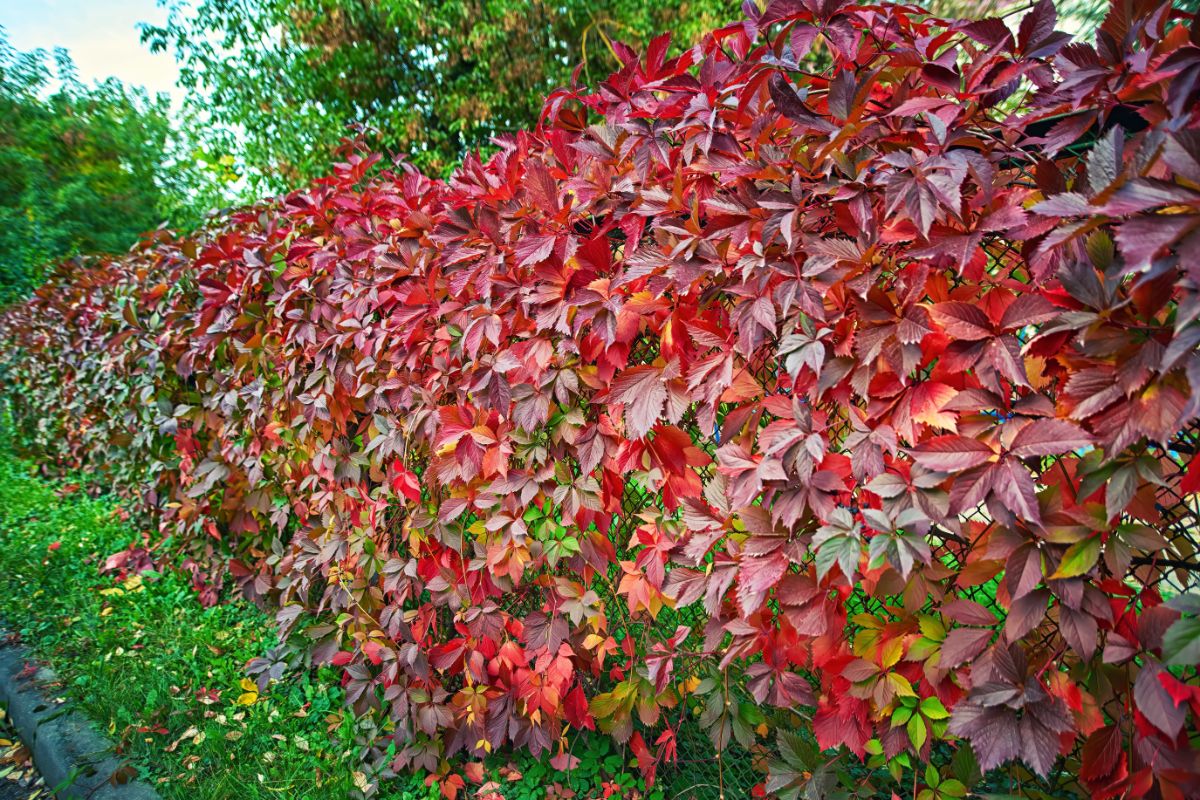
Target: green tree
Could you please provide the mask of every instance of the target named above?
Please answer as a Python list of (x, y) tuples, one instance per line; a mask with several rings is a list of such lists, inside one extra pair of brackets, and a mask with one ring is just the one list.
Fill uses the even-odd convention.
[(282, 189), (327, 172), (331, 151), (346, 134), (346, 125), (360, 122), (379, 133), (379, 146), (408, 155), (414, 163), (433, 173), (447, 172), (468, 150), (487, 145), (490, 136), (533, 126), (547, 92), (570, 81), (573, 69), (581, 63), (592, 82), (601, 79), (617, 65), (610, 44), (619, 39), (639, 47), (659, 32), (672, 31), (677, 46), (686, 46), (705, 31), (740, 17), (738, 0), (619, 0), (597, 3), (592, 0), (196, 0), (163, 0), (171, 9), (165, 26), (144, 26), (143, 39), (154, 51), (172, 50), (181, 66), (181, 85), (189, 91), (188, 114), (209, 153), (235, 156), (250, 189)]
[(0, 303), (9, 301), (35, 286), (46, 263), (79, 253), (118, 252), (128, 249), (142, 232), (178, 215), (186, 190), (187, 175), (167, 167), (173, 143), (166, 96), (150, 98), (144, 90), (129, 88), (112, 78), (91, 88), (81, 83), (65, 50), (56, 50), (52, 61), (44, 51), (17, 52), (0, 29)]

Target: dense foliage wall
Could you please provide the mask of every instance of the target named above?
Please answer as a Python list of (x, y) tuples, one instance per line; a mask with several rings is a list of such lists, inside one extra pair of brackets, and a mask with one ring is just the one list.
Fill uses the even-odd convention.
[[(685, 721), (697, 713), (716, 751), (775, 749), (763, 791), (787, 797), (828, 790), (836, 769), (863, 759), (930, 797), (960, 797), (973, 760), (1033, 792), (1062, 763), (1092, 796), (1197, 796), (1198, 639), (1195, 586), (1200, 392), (1200, 27), (1163, 3), (1117, 2), (1092, 46), (1056, 33), (1053, 5), (1039, 2), (1012, 33), (1003, 21), (942, 22), (903, 6), (778, 0), (673, 59), (661, 38), (595, 89), (552, 93), (538, 129), (517, 135), (486, 163), (471, 157), (444, 183), (403, 164), (379, 173), (375, 156), (351, 151), (331, 176), (182, 240), (161, 232), (125, 258), (64, 265), (52, 282), (1, 319), (3, 390), (21, 439), (55, 465), (92, 469), (144, 503), (169, 539), (154, 554), (181, 553), (207, 602), (227, 579), (278, 610), (280, 633), (312, 660), (342, 665), (350, 703), (376, 720), (375, 757), (393, 767), (446, 771), (448, 759), (515, 747), (556, 752), (570, 732), (596, 728), (626, 742), (649, 774), (674, 760)], [(264, 684), (288, 667), (286, 647), (250, 666)], [(833, 67), (817, 74), (799, 66), (817, 48)], [(148, 558), (137, 548), (110, 560), (114, 569)]]

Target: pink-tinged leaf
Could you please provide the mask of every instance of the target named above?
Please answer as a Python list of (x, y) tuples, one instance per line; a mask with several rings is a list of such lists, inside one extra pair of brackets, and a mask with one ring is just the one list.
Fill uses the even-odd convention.
[(1086, 160), (1088, 184), (1093, 195), (1100, 194), (1112, 186), (1121, 174), (1123, 169), (1122, 155), (1125, 131), (1120, 125), (1114, 125), (1109, 132), (1098, 140), (1089, 153)]
[(1094, 654), (1098, 644), (1098, 626), (1095, 618), (1083, 611), (1076, 611), (1064, 605), (1059, 607), (1059, 629), (1065, 640), (1071, 648), (1082, 660), (1089, 661)]
[(1016, 298), (1005, 310), (1000, 323), (1000, 329), (1005, 330), (1011, 330), (1048, 321), (1058, 316), (1062, 312), (1039, 294), (1024, 294)]
[(1096, 210), (1084, 195), (1072, 192), (1065, 192), (1048, 198), (1034, 205), (1031, 210), (1035, 213), (1044, 216), (1053, 216), (1057, 217), (1087, 215), (1094, 213)]
[(1155, 215), (1131, 218), (1121, 223), (1117, 229), (1115, 237), (1119, 249), (1126, 262), (1126, 272), (1137, 272), (1149, 267), (1152, 262), (1161, 252), (1197, 227), (1198, 221), (1195, 215)]
[(523, 267), (538, 264), (550, 257), (556, 242), (556, 237), (551, 234), (542, 235), (536, 234), (529, 234), (519, 239), (514, 250), (518, 265)]
[(965, 302), (952, 301), (935, 304), (930, 310), (931, 316), (945, 331), (951, 338), (968, 341), (976, 341), (990, 338), (995, 335), (990, 320), (980, 307)]
[[(1167, 136), (1163, 146), (1162, 157), (1174, 173), (1194, 184), (1200, 184), (1200, 132), (1193, 130), (1180, 130)], [(1200, 25), (1193, 24), (1193, 32), (1200, 30)]]
[(1093, 444), (1092, 437), (1080, 427), (1068, 421), (1059, 419), (1037, 419), (1022, 427), (1013, 438), (1009, 451), (1017, 457), (1044, 456), (1063, 454), (1089, 447)]
[(764, 557), (743, 557), (739, 565), (737, 598), (744, 614), (748, 616), (758, 610), (765, 598), (768, 591), (775, 586), (786, 571), (789, 561), (784, 552), (776, 552)]
[(1200, 193), (1176, 184), (1156, 179), (1140, 178), (1126, 183), (1116, 190), (1108, 200), (1094, 212), (1114, 216), (1122, 216), (1142, 212), (1152, 208), (1171, 205), (1192, 205), (1200, 203)]
[(1021, 463), (1011, 458), (1005, 458), (997, 465), (992, 487), (994, 495), (1019, 519), (1040, 525), (1041, 518), (1032, 477), (1028, 469)]
[(1013, 384), (1017, 386), (1029, 386), (1028, 378), (1025, 371), (1025, 363), (1020, 352), (1020, 345), (1015, 336), (1009, 334), (992, 339), (986, 343), (984, 353), (988, 362), (994, 370)]
[(976, 439), (952, 434), (947, 434), (927, 440), (907, 451), (917, 463), (929, 469), (941, 472), (961, 472), (986, 463), (994, 458), (996, 453), (989, 445)]
[(994, 625), (997, 621), (995, 615), (985, 607), (976, 601), (962, 598), (955, 598), (941, 605), (941, 612), (944, 617), (963, 624), (989, 626)]
[(663, 591), (666, 596), (676, 601), (676, 607), (683, 607), (699, 600), (703, 594), (707, 584), (707, 575), (699, 571), (683, 567), (675, 567), (667, 574)]
[(1053, 697), (1045, 697), (1044, 701), (1031, 703), (1019, 722), (1019, 732), (1022, 744), (1021, 759), (1039, 775), (1046, 776), (1050, 774), (1060, 754), (1061, 742), (1060, 734), (1072, 729), (1073, 725), (1070, 715), (1062, 701)]
[(950, 510), (956, 514), (971, 510), (983, 502), (992, 491), (998, 468), (998, 464), (988, 464), (962, 472), (957, 475), (951, 488), (950, 499)]
[(667, 397), (667, 388), (661, 370), (653, 366), (645, 365), (628, 368), (613, 380), (611, 389), (613, 400), (625, 404), (625, 417), (626, 427), (631, 438), (638, 439), (644, 438), (661, 416)]
[(993, 633), (992, 629), (976, 628), (963, 628), (959, 627), (949, 632), (942, 644), (939, 666), (944, 669), (953, 669), (976, 658), (986, 647), (990, 640)]
[(1151, 661), (1142, 667), (1134, 683), (1134, 698), (1137, 709), (1149, 722), (1172, 739), (1177, 738), (1182, 730), (1187, 716), (1187, 708), (1177, 707), (1167, 690), (1158, 679), (1158, 675), (1163, 669), (1157, 662)]
[[(1087, 110), (1059, 119), (1044, 136), (1030, 138), (1025, 141), (1025, 145), (1040, 145), (1046, 158), (1052, 158), (1065, 147), (1074, 143), (1096, 122), (1098, 116), (1096, 110)], [(1045, 193), (1049, 191), (1061, 191), (1065, 188), (1059, 180), (1043, 182), (1042, 177), (1047, 173), (1039, 166), (1038, 175), (1038, 187)], [(1043, 161), (1042, 165), (1050, 163)]]
[(1020, 598), (1031, 591), (1040, 584), (1043, 578), (1042, 557), (1039, 549), (1031, 544), (1024, 544), (1012, 552), (1007, 559), (1004, 578), (1006, 587), (1010, 596), (1015, 599)]
[(981, 769), (987, 771), (1017, 757), (1021, 751), (1021, 739), (1016, 712), (1006, 707), (986, 707), (973, 703), (960, 702), (953, 710), (948, 730), (951, 734), (969, 739), (976, 754)]

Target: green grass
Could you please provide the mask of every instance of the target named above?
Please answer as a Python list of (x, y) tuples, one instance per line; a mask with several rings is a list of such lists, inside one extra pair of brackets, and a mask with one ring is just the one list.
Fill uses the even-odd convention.
[[(184, 574), (145, 572), (139, 585), (123, 586), (98, 571), (105, 558), (139, 538), (114, 502), (35, 477), (34, 466), (15, 457), (0, 443), (0, 622), (58, 674), (65, 696), (110, 735), (118, 750), (166, 800), (341, 799), (356, 796), (356, 773), (362, 769), (356, 737), (358, 723), (344, 709), (336, 670), (296, 670), (273, 684), (251, 705), (238, 705), (245, 663), (275, 645), (272, 620), (249, 603), (235, 598), (214, 608), (202, 609)], [(604, 781), (622, 784), (626, 798), (643, 796), (627, 753), (604, 736), (578, 740), (573, 750), (583, 761), (568, 775), (527, 756), (512, 759), (522, 778), (499, 772), (510, 760), (500, 756), (486, 766), (504, 800), (543, 799), (554, 782), (571, 788), (579, 799), (604, 796)], [(374, 797), (383, 800), (420, 800), (439, 797), (437, 786), (426, 787), (422, 776), (403, 776), (384, 782)], [(221, 693), (214, 703), (201, 702), (200, 689)], [(467, 785), (467, 797), (479, 787)], [(659, 787), (649, 797), (662, 797)]]
[[(350, 796), (357, 759), (332, 744), (328, 728), (353, 725), (341, 717), (341, 696), (335, 676), (299, 674), (270, 688), (253, 706), (236, 705), (245, 662), (271, 646), (269, 619), (250, 604), (236, 601), (208, 609), (201, 608), (185, 578), (177, 573), (144, 573), (141, 587), (129, 592), (98, 572), (104, 558), (135, 540), (136, 532), (118, 519), (116, 505), (75, 492), (59, 496), (53, 487), (33, 477), (29, 466), (0, 451), (0, 619), (60, 675), (67, 697), (111, 735), (120, 752), (144, 773), (165, 798), (314, 798)], [(221, 693), (218, 701), (205, 705), (196, 693), (202, 688)]]

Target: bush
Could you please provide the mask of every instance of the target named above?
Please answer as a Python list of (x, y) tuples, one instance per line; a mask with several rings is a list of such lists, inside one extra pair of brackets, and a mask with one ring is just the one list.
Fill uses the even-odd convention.
[[(749, 751), (771, 794), (821, 793), (835, 778), (875, 786), (888, 773), (924, 798), (961, 796), (978, 773), (1017, 761), (984, 784), (1058, 793), (1029, 779), (1066, 768), (1090, 795), (1192, 796), (1199, 788), (1196, 596), (1176, 594), (1196, 581), (1196, 417), (1199, 410), (1200, 33), (1174, 21), (1168, 4), (1115, 4), (1093, 47), (1056, 32), (1053, 4), (1041, 1), (1011, 34), (1001, 21), (944, 22), (904, 6), (834, 3), (777, 2), (671, 60), (660, 38), (597, 89), (552, 93), (537, 131), (511, 137), (487, 163), (471, 157), (444, 183), (358, 151), (312, 187), (244, 211), (191, 239), (160, 233), (128, 258), (65, 266), (33, 299), (3, 317), (4, 387), (18, 434), (50, 464), (95, 469), (159, 520), (158, 553), (179, 553), (204, 601), (214, 601), (225, 578), (276, 611), (280, 634), (315, 663), (339, 665), (353, 710), (378, 719), (375, 769), (451, 771), (451, 760), (513, 747), (562, 753), (568, 732), (597, 728), (626, 743), (649, 778), (673, 760), (695, 714), (717, 753)], [(260, 658), (250, 665), (264, 685), (276, 664)], [(802, 67), (814, 50), (830, 68), (818, 74)]]

